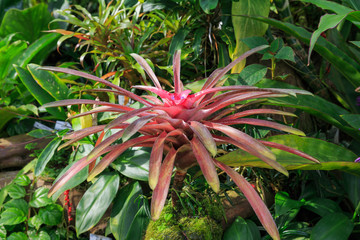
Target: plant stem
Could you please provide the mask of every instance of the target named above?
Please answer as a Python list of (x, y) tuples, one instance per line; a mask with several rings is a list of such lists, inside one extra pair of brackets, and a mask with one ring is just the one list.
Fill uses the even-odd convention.
[(171, 195), (172, 203), (173, 207), (175, 208), (178, 206), (179, 202), (179, 197), (176, 192), (181, 192), (182, 190), (184, 180), (186, 175), (186, 171), (176, 170), (175, 174), (172, 188), (173, 188)]

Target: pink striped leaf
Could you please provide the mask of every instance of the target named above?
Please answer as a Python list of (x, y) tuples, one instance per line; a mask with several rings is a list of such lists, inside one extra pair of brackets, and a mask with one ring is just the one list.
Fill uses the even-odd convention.
[(250, 109), (252, 110), (248, 110), (236, 113), (226, 117), (222, 120), (230, 120), (240, 118), (247, 116), (255, 115), (260, 114), (271, 114), (282, 115), (287, 116), (296, 117), (298, 116), (292, 113), (274, 109)]
[(152, 106), (152, 104), (144, 99), (131, 92), (124, 89), (110, 82), (103, 79), (90, 74), (75, 70), (66, 68), (52, 67), (42, 67), (38, 69), (59, 72), (78, 76), (93, 80), (97, 82), (103, 83), (105, 85), (112, 88), (116, 89), (121, 94), (129, 97), (130, 98), (140, 102), (146, 105), (147, 106)]
[(202, 123), (195, 121), (191, 121), (190, 123), (190, 127), (209, 152), (210, 152), (213, 157), (215, 157), (217, 153), (217, 147), (215, 142), (210, 132)]
[(95, 126), (79, 130), (66, 135), (63, 138), (63, 140), (67, 139), (71, 139), (59, 146), (58, 150), (59, 150), (72, 144), (90, 135), (101, 131), (104, 129), (105, 125), (98, 125), (100, 126)]
[(158, 183), (155, 188), (152, 195), (151, 208), (151, 215), (153, 220), (155, 220), (159, 219), (161, 212), (164, 207), (169, 189), (170, 182), (172, 173), (173, 171), (175, 158), (176, 156), (176, 151), (173, 147), (166, 156), (161, 166), (161, 169)]
[(124, 142), (128, 140), (146, 124), (152, 119), (158, 116), (159, 115), (151, 114), (153, 115), (149, 115), (141, 117), (133, 122), (124, 130), (124, 134), (122, 135), (122, 139)]
[(154, 84), (157, 88), (161, 89), (161, 86), (159, 81), (155, 74), (149, 65), (144, 58), (139, 55), (135, 53), (131, 53), (133, 54), (130, 54), (139, 64), (147, 73), (149, 77), (150, 77)]
[(128, 111), (117, 108), (106, 106), (100, 106), (102, 107), (98, 107), (94, 108), (91, 110), (75, 115), (69, 117), (67, 120), (71, 120), (72, 119), (77, 118), (88, 115), (96, 113), (107, 112), (119, 112), (121, 113), (128, 112)]
[(117, 140), (121, 138), (122, 137), (125, 130), (120, 130), (120, 131), (113, 134), (104, 140), (97, 146), (91, 151), (87, 157), (89, 159), (93, 158), (94, 156), (99, 155), (100, 152), (104, 149), (109, 146)]
[(177, 50), (174, 55), (173, 58), (173, 64), (174, 82), (174, 89), (176, 94), (180, 94), (182, 90), (182, 86), (180, 78), (181, 59), (181, 50)]
[(220, 191), (220, 184), (217, 172), (212, 160), (212, 159), (209, 153), (204, 146), (195, 135), (191, 141), (190, 141), (193, 152), (201, 169), (204, 176), (206, 180), (211, 187), (216, 193)]
[(107, 102), (93, 100), (87, 99), (69, 99), (65, 100), (61, 100), (54, 102), (47, 103), (41, 106), (45, 108), (51, 107), (55, 107), (72, 105), (89, 104), (101, 105), (106, 106), (117, 108), (121, 110), (128, 111), (134, 110), (132, 109), (134, 108), (123, 106), (124, 105), (115, 104)]
[(280, 240), (280, 236), (275, 223), (267, 207), (262, 200), (258, 194), (254, 189), (249, 182), (247, 182), (245, 178), (228, 166), (218, 161), (214, 160), (214, 162), (217, 166), (228, 174), (232, 178), (234, 182), (245, 196), (247, 200), (248, 200), (254, 211), (258, 217), (261, 223), (269, 234), (274, 240)]
[(167, 136), (167, 132), (162, 132), (157, 138), (154, 143), (151, 153), (149, 161), (149, 184), (150, 188), (154, 190), (158, 182), (160, 171), (161, 164), (163, 153), (164, 147), (164, 143)]
[(298, 129), (285, 125), (274, 122), (269, 121), (260, 119), (246, 118), (240, 118), (242, 119), (226, 120), (220, 120), (216, 121), (218, 122), (225, 125), (244, 124), (267, 127), (271, 128), (290, 133), (301, 136), (305, 136), (305, 133), (302, 131)]

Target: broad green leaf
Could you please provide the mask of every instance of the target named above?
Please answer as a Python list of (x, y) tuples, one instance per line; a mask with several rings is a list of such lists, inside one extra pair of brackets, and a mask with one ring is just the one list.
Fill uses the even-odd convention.
[(26, 194), (25, 188), (21, 186), (15, 184), (11, 184), (10, 186), (9, 184), (7, 191), (8, 189), (8, 193), (11, 198), (16, 199), (23, 198)]
[(13, 199), (4, 204), (4, 208), (7, 209), (12, 208), (16, 208), (22, 211), (24, 215), (27, 215), (28, 213), (29, 207), (27, 202), (23, 199)]
[(350, 42), (360, 48), (360, 41), (350, 41)]
[(52, 199), (48, 198), (47, 195), (50, 189), (42, 187), (37, 189), (36, 190), (33, 195), (30, 202), (29, 203), (30, 206), (33, 207), (38, 208), (43, 207), (49, 205), (53, 203)]
[(41, 231), (39, 232), (33, 230), (29, 230), (31, 231), (28, 231), (28, 235), (30, 239), (31, 240), (35, 239), (38, 240), (52, 240), (48, 233), (44, 231), (39, 230)]
[(343, 114), (345, 115), (340, 115), (340, 117), (344, 119), (349, 125), (356, 129), (359, 129), (360, 127), (360, 114)]
[(38, 69), (40, 66), (33, 64), (28, 64), (27, 67), (32, 76), (39, 86), (43, 89), (56, 100), (63, 100), (68, 99), (69, 91), (69, 90), (65, 83), (61, 81), (59, 77), (53, 73), (52, 72), (40, 70)]
[(60, 144), (62, 140), (58, 137), (56, 137), (47, 145), (38, 158), (36, 163), (34, 172), (35, 176), (39, 176), (43, 171), (45, 168), (47, 164), (52, 158), (54, 156), (55, 152)]
[(334, 2), (326, 0), (302, 0), (300, 1), (311, 3), (323, 9), (330, 10), (338, 14), (346, 14), (354, 10), (341, 4)]
[[(275, 155), (278, 162), (288, 170), (300, 169), (305, 170), (340, 170), (360, 176), (360, 164), (353, 162), (358, 156), (346, 148), (318, 139), (305, 137), (301, 137), (293, 135), (278, 135), (276, 136), (269, 137), (264, 140), (285, 145), (304, 152), (315, 158), (321, 162), (321, 164), (317, 164), (296, 155), (292, 154), (276, 149), (271, 149)], [(216, 159), (230, 166), (250, 166), (255, 167), (268, 168), (268, 165), (256, 157), (239, 149), (224, 155)]]
[(131, 227), (132, 222), (140, 208), (137, 200), (142, 193), (140, 185), (138, 182), (133, 182), (120, 189), (114, 201), (114, 205), (111, 213), (110, 224), (110, 229), (116, 240), (120, 240), (125, 239)]
[(283, 47), (276, 53), (275, 58), (278, 59), (286, 60), (290, 61), (295, 62), (294, 53), (294, 52), (291, 47), (287, 46)]
[(304, 203), (290, 198), (288, 193), (284, 192), (277, 192), (275, 196), (275, 216), (276, 218), (280, 216), (289, 212), (290, 210), (295, 209), (300, 209), (304, 204)]
[[(270, 2), (262, 0), (254, 0), (250, 1), (232, 1), (232, 12), (231, 10), (232, 18), (232, 22), (234, 27), (234, 31), (236, 42), (236, 46), (234, 52), (229, 54), (233, 60), (234, 60), (250, 49), (247, 46), (242, 40), (247, 37), (260, 36), (264, 35), (268, 27), (268, 25), (254, 20), (250, 20), (239, 16), (242, 15), (246, 15), (250, 16), (254, 15), (267, 17), (269, 13), (270, 9)], [(243, 60), (234, 67), (231, 71), (233, 73), (240, 73), (245, 66), (246, 60)]]
[(253, 64), (248, 66), (247, 66), (242, 70), (240, 74), (234, 74), (230, 75), (227, 81), (230, 85), (247, 85), (252, 86), (262, 80), (265, 76), (267, 72), (267, 67), (259, 64)]
[(149, 161), (150, 155), (149, 151), (145, 148), (132, 148), (131, 150), (127, 150), (122, 154), (113, 162), (111, 166), (117, 170), (122, 174), (130, 178), (142, 181), (148, 181), (149, 169)]
[[(46, 103), (53, 102), (55, 101), (55, 99), (39, 85), (37, 83), (33, 78), (29, 72), (29, 71), (25, 69), (18, 66), (14, 66), (16, 70), (19, 75), (20, 79), (25, 86), (38, 102), (42, 105)], [(66, 117), (65, 111), (63, 109), (59, 108), (48, 108), (47, 111), (59, 119), (64, 120)]]
[(321, 33), (327, 30), (335, 27), (346, 18), (347, 14), (335, 15), (331, 14), (327, 14), (323, 16), (322, 16), (317, 30), (312, 34), (310, 41), (309, 51), (308, 58), (309, 63), (310, 61), (310, 56), (315, 44)]
[(249, 240), (260, 240), (261, 238), (260, 232), (254, 222), (250, 220), (246, 220), (240, 217), (237, 217), (230, 227), (225, 231), (223, 236), (223, 240), (240, 240), (244, 239)]
[[(27, 104), (29, 105), (23, 105), (18, 107), (12, 106), (2, 107), (0, 110), (0, 130), (12, 119), (19, 116), (18, 114), (25, 115), (29, 115), (33, 113), (29, 108), (30, 108), (31, 104)], [(36, 107), (33, 105), (32, 105), (32, 106)], [(1, 57), (1, 53), (0, 55)]]
[(0, 36), (3, 37), (9, 34), (13, 33), (17, 33), (16, 38), (24, 40), (32, 43), (42, 35), (45, 34), (41, 31), (48, 30), (48, 25), (52, 18), (50, 13), (47, 8), (47, 4), (39, 4), (35, 6), (24, 10), (12, 9), (6, 12), (0, 27)]
[(43, 223), (47, 225), (53, 226), (58, 224), (62, 222), (63, 218), (63, 209), (60, 205), (56, 204), (47, 205), (47, 206), (43, 208), (40, 208), (38, 215), (39, 215)]
[(88, 230), (97, 224), (115, 197), (119, 186), (120, 178), (118, 174), (105, 174), (100, 176), (97, 180), (85, 193), (79, 203), (76, 210), (76, 230), (78, 235)]
[(21, 175), (19, 176), (18, 176), (13, 180), (15, 184), (22, 186), (28, 186), (31, 182), (30, 178), (26, 175)]
[(312, 240), (347, 240), (350, 235), (352, 231), (354, 226), (352, 222), (352, 221), (349, 220), (347, 216), (342, 213), (333, 213), (327, 215), (320, 220), (313, 228), (310, 238)]
[(1, 225), (15, 225), (24, 222), (26, 219), (27, 214), (26, 214), (21, 210), (17, 208), (8, 208), (3, 212), (1, 213), (0, 224)]
[(11, 73), (12, 65), (16, 63), (17, 59), (23, 51), (27, 48), (27, 44), (25, 42), (21, 41), (16, 41), (7, 46), (4, 46), (0, 48), (0, 63), (2, 67), (0, 69), (0, 81), (3, 85), (5, 78), (9, 75), (10, 71)]
[(39, 230), (40, 226), (44, 223), (43, 222), (40, 216), (38, 215), (36, 215), (32, 217), (29, 220), (29, 225), (33, 225), (31, 226), (33, 227), (37, 230)]
[(125, 240), (141, 240), (143, 237), (145, 231), (150, 220), (150, 219), (147, 214), (147, 211), (149, 210), (146, 210), (147, 206), (143, 205), (138, 211), (135, 216), (128, 231), (127, 236)]
[(1, 225), (3, 226), (0, 226), (0, 239), (6, 239), (7, 232), (5, 226)]
[(16, 233), (12, 233), (7, 239), (8, 240), (28, 240), (28, 238), (26, 234), (22, 232), (14, 232)]
[(311, 199), (305, 202), (304, 207), (305, 208), (323, 217), (331, 213), (342, 212), (342, 211), (338, 204), (335, 202), (329, 199), (321, 198), (313, 198), (315, 199)]
[(211, 9), (212, 10), (215, 9), (218, 3), (218, 0), (200, 0), (200, 6), (206, 14), (209, 14)]

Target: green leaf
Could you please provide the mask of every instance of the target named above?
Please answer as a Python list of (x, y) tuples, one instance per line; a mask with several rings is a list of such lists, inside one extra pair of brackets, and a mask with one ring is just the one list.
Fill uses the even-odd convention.
[(3, 37), (9, 34), (13, 33), (17, 33), (16, 38), (24, 40), (32, 43), (42, 35), (45, 34), (41, 31), (48, 30), (48, 24), (52, 19), (51, 15), (48, 10), (46, 4), (39, 4), (35, 6), (24, 10), (12, 9), (6, 12), (0, 27), (0, 36)]
[(1, 225), (15, 225), (23, 222), (26, 220), (26, 216), (27, 216), (23, 211), (17, 208), (8, 208), (3, 212), (1, 213), (0, 224)]
[(360, 48), (360, 41), (350, 41), (350, 42), (359, 48)]
[[(263, 139), (265, 140), (285, 145), (304, 152), (315, 158), (321, 162), (321, 164), (317, 164), (296, 155), (276, 149), (271, 149), (274, 154), (275, 154), (277, 162), (283, 166), (288, 170), (300, 169), (305, 170), (340, 170), (360, 176), (360, 164), (353, 162), (358, 156), (349, 150), (343, 147), (318, 139), (305, 137), (301, 137), (293, 135), (278, 135)], [(269, 168), (268, 165), (256, 157), (240, 149), (235, 151), (233, 151), (216, 159), (230, 166), (247, 166)]]
[(310, 63), (310, 59), (311, 53), (315, 45), (315, 44), (321, 33), (327, 30), (335, 27), (346, 18), (347, 14), (335, 15), (331, 14), (327, 14), (323, 16), (322, 16), (317, 30), (311, 35), (309, 50), (308, 59)]
[(122, 174), (130, 178), (142, 181), (148, 181), (149, 169), (149, 164), (150, 152), (145, 148), (132, 148), (131, 150), (127, 150), (122, 154), (113, 162), (111, 166)]
[(142, 206), (136, 214), (134, 218), (128, 231), (127, 236), (125, 240), (140, 240), (143, 238), (143, 234), (146, 230), (147, 227), (150, 220), (150, 219), (147, 214), (148, 211), (147, 206), (143, 205)]
[(51, 131), (40, 129), (37, 129), (33, 130), (26, 134), (28, 135), (35, 138), (41, 138), (49, 136), (53, 134)]
[(2, 67), (0, 69), (0, 80), (3, 85), (3, 81), (7, 78), (10, 72), (11, 72), (12, 66), (17, 60), (17, 59), (23, 51), (27, 48), (27, 44), (25, 42), (21, 41), (16, 41), (7, 46), (4, 46), (0, 48), (0, 63)]
[(29, 225), (35, 228), (37, 229), (35, 230), (39, 230), (40, 226), (44, 223), (43, 222), (40, 216), (38, 215), (36, 215), (32, 217), (29, 220)]
[(16, 208), (22, 211), (24, 215), (27, 215), (28, 213), (29, 207), (27, 202), (23, 199), (13, 199), (4, 204), (4, 208), (7, 209), (12, 208)]
[(242, 70), (240, 74), (233, 74), (229, 76), (228, 80), (227, 80), (230, 85), (248, 85), (252, 86), (262, 80), (265, 76), (267, 72), (267, 67), (259, 64), (254, 64), (247, 66)]
[(293, 209), (300, 209), (304, 204), (304, 203), (290, 198), (288, 193), (284, 192), (277, 192), (275, 196), (275, 218), (276, 218), (291, 211)]
[(8, 240), (28, 240), (28, 238), (26, 234), (22, 232), (14, 232), (16, 233), (12, 233), (7, 239)]
[(12, 185), (9, 185), (8, 189), (8, 193), (11, 198), (16, 199), (22, 198), (25, 197), (26, 193), (25, 188), (21, 186), (14, 184), (10, 184)]
[(44, 231), (40, 231), (39, 233), (33, 230), (32, 231), (28, 231), (29, 239), (32, 240), (52, 240), (48, 233)]
[(38, 158), (36, 163), (34, 172), (35, 176), (39, 176), (42, 173), (46, 166), (49, 161), (51, 160), (62, 140), (58, 137), (56, 137), (47, 145)]
[(69, 91), (69, 90), (65, 83), (61, 81), (59, 77), (55, 74), (51, 72), (37, 69), (41, 66), (39, 66), (34, 64), (28, 64), (27, 67), (32, 76), (39, 86), (43, 89), (56, 100), (63, 100), (68, 99)]
[(326, 215), (331, 213), (342, 212), (342, 211), (338, 204), (335, 202), (329, 199), (321, 198), (315, 198), (305, 202), (304, 208), (305, 208), (323, 217), (327, 216)]
[(291, 47), (287, 46), (283, 47), (282, 47), (275, 56), (276, 59), (288, 60), (289, 61), (295, 62), (294, 53), (294, 52)]
[(352, 222), (349, 220), (347, 216), (342, 213), (333, 213), (327, 215), (320, 220), (313, 228), (310, 238), (312, 240), (347, 240), (350, 235), (352, 231), (354, 226)]
[(110, 229), (116, 239), (119, 240), (125, 239), (131, 227), (132, 222), (140, 208), (137, 199), (142, 193), (140, 185), (138, 182), (133, 182), (120, 189), (114, 201), (114, 205), (111, 213), (110, 224)]
[(39, 215), (43, 223), (47, 225), (53, 226), (58, 224), (62, 222), (63, 216), (63, 209), (60, 205), (56, 204), (50, 204), (52, 205), (48, 205), (44, 208), (40, 208), (38, 215)]
[(211, 9), (212, 10), (215, 9), (218, 3), (218, 0), (200, 0), (200, 6), (206, 14), (209, 14)]
[[(244, 53), (249, 50), (248, 46), (241, 40), (248, 37), (260, 36), (264, 35), (269, 25), (256, 21), (247, 19), (239, 16), (242, 15), (250, 15), (262, 16), (267, 17), (269, 13), (270, 9), (270, 2), (262, 0), (254, 0), (250, 1), (232, 1), (232, 8), (231, 12), (232, 16), (232, 22), (234, 27), (234, 31), (236, 42), (236, 46), (234, 52), (229, 54), (233, 60), (239, 57)], [(240, 73), (245, 66), (246, 60), (243, 60), (234, 67), (231, 71), (233, 73)]]
[(30, 178), (26, 175), (21, 175), (19, 176), (18, 176), (13, 180), (15, 184), (22, 186), (28, 186), (31, 182)]
[(340, 117), (346, 121), (349, 125), (356, 129), (359, 129), (360, 127), (360, 114), (343, 114), (345, 115), (340, 115)]
[(178, 31), (174, 36), (170, 44), (169, 51), (170, 57), (170, 61), (172, 61), (172, 56), (174, 55), (175, 51), (181, 49), (184, 43), (186, 37), (190, 31), (189, 30), (185, 28), (182, 28), (178, 30)]
[(8, 191), (9, 185), (6, 186), (0, 189), (0, 209), (1, 211), (4, 202), (8, 194)]
[(223, 240), (244, 240), (242, 239), (251, 240), (260, 240), (261, 238), (260, 232), (254, 222), (250, 220), (246, 220), (240, 217), (237, 217), (230, 227), (225, 231), (223, 236)]
[(97, 180), (85, 193), (79, 203), (76, 210), (76, 229), (78, 235), (88, 230), (97, 224), (115, 197), (118, 190), (120, 179), (119, 174), (109, 173), (100, 176)]
[(338, 14), (346, 14), (354, 10), (341, 4), (334, 2), (326, 0), (301, 0), (301, 1), (310, 3), (314, 4), (319, 7), (326, 10), (330, 10)]
[(48, 198), (47, 195), (49, 191), (50, 190), (44, 187), (40, 187), (42, 188), (37, 188), (32, 197), (32, 199), (29, 203), (30, 206), (33, 207), (38, 208), (43, 207), (49, 205), (53, 203), (52, 199)]
[(23, 105), (18, 107), (12, 106), (2, 107), (0, 110), (0, 130), (5, 126), (7, 122), (8, 122), (12, 119), (19, 116), (18, 114), (25, 115), (25, 116), (29, 115), (33, 113), (31, 110), (32, 106), (36, 108), (35, 106), (31, 104), (26, 104), (28, 105)]
[[(33, 78), (29, 72), (29, 71), (18, 66), (15, 66), (15, 68), (20, 78), (20, 79), (25, 86), (38, 102), (42, 105), (46, 103), (53, 102), (55, 101), (55, 98), (54, 98), (49, 94), (40, 86), (37, 83)], [(60, 119), (63, 120), (67, 117), (64, 110), (60, 108), (48, 108), (47, 111), (51, 114)]]
[(7, 232), (5, 227), (2, 225), (0, 227), (0, 239), (6, 239)]

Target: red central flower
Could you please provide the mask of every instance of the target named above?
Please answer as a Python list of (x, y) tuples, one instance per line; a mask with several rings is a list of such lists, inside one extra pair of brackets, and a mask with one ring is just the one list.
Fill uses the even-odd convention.
[[(246, 106), (259, 102), (255, 99), (308, 93), (302, 90), (284, 89), (263, 89), (251, 86), (238, 86), (216, 87), (220, 79), (236, 64), (251, 54), (266, 48), (262, 46), (249, 51), (225, 67), (214, 71), (209, 77), (199, 92), (192, 94), (190, 90), (184, 90), (180, 77), (180, 51), (175, 53), (173, 63), (174, 81), (174, 93), (170, 93), (162, 88), (155, 74), (145, 60), (137, 54), (131, 54), (146, 72), (154, 83), (154, 87), (146, 86), (135, 86), (133, 87), (156, 94), (158, 98), (152, 95), (139, 96), (100, 78), (74, 70), (51, 67), (46, 67), (42, 69), (73, 74), (100, 82), (111, 88), (99, 89), (105, 92), (113, 92), (126, 96), (142, 103), (144, 107), (137, 109), (126, 106), (99, 101), (82, 99), (74, 100), (65, 100), (47, 104), (43, 107), (54, 107), (81, 104), (95, 104), (100, 106), (72, 118), (99, 112), (116, 112), (120, 115), (108, 124), (90, 127), (69, 134), (63, 139), (71, 139), (61, 146), (67, 146), (91, 134), (100, 133), (96, 146), (88, 156), (75, 163), (54, 185), (49, 192), (50, 196), (56, 191), (75, 174), (88, 165), (90, 172), (87, 180), (92, 179), (100, 173), (128, 148), (136, 146), (151, 146), (152, 150), (149, 161), (149, 185), (154, 190), (151, 205), (151, 213), (154, 220), (159, 218), (167, 197), (173, 168), (176, 167), (176, 172), (183, 174), (191, 167), (198, 163), (206, 180), (215, 192), (219, 192), (220, 186), (216, 166), (228, 173), (247, 198), (265, 228), (273, 238), (279, 239), (279, 234), (270, 213), (256, 192), (246, 180), (229, 167), (214, 159), (217, 154), (217, 144), (231, 144), (250, 153), (259, 158), (275, 169), (286, 175), (288, 171), (276, 161), (276, 157), (267, 146), (280, 149), (303, 157), (315, 162), (319, 161), (304, 153), (280, 144), (257, 140), (230, 125), (246, 124), (271, 128), (290, 133), (304, 135), (302, 131), (291, 127), (270, 121), (248, 117), (257, 114), (277, 114), (295, 116), (290, 113), (272, 109), (255, 109), (240, 111)], [(103, 140), (104, 133), (110, 129), (120, 129), (120, 131)], [(120, 138), (124, 141), (120, 144), (112, 144)], [(96, 166), (94, 160), (104, 155)], [(136, 132), (142, 133), (139, 137), (133, 138)], [(137, 116), (136, 121), (128, 122), (128, 120)]]

